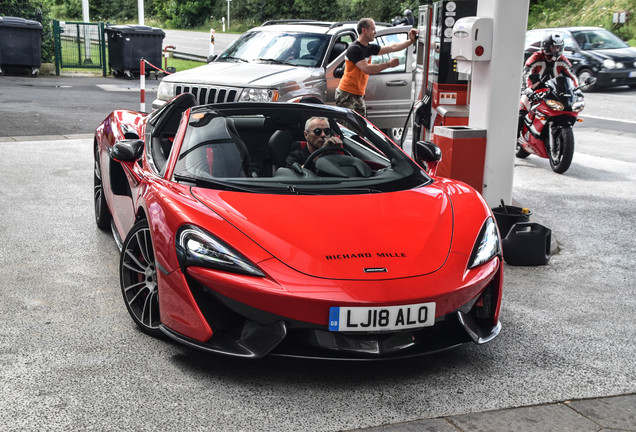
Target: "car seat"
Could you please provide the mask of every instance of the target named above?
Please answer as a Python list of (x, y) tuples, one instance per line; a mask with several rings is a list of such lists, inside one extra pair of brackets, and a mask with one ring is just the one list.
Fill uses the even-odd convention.
[(348, 43), (339, 41), (339, 42), (334, 43), (330, 57), (328, 63), (330, 63), (333, 61), (348, 48)]
[(270, 158), (272, 162), (272, 173), (276, 171), (278, 168), (286, 166), (286, 158), (291, 152), (301, 148), (301, 144), (305, 139), (302, 133), (302, 128), (298, 127), (293, 129), (288, 129), (278, 130), (273, 133), (269, 140), (268, 145), (270, 153)]
[(308, 53), (302, 56), (301, 59), (318, 59), (319, 54), (318, 52), (322, 46), (321, 41), (317, 40), (313, 40), (313, 41), (308, 42), (307, 47)]
[(181, 119), (182, 114), (189, 108), (198, 105), (196, 98), (190, 93), (183, 93), (170, 102), (163, 112), (152, 130), (151, 149), (151, 158), (159, 171), (162, 171), (164, 167), (171, 150), (174, 138), (177, 132)]
[(215, 117), (204, 128), (193, 133), (190, 139), (189, 149), (182, 152), (183, 162), (187, 171), (197, 177), (220, 178), (245, 177), (249, 171), (250, 160), (246, 145), (237, 133), (233, 120), (229, 118)]

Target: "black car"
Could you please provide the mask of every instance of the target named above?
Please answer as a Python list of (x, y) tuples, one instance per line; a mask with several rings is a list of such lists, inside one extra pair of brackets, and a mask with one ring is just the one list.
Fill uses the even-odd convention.
[(541, 48), (541, 42), (546, 32), (561, 33), (565, 41), (564, 54), (572, 64), (573, 71), (577, 76), (580, 83), (584, 82), (587, 77), (596, 77), (598, 82), (584, 89), (588, 91), (600, 88), (627, 85), (631, 88), (636, 88), (636, 48), (630, 47), (618, 37), (606, 29), (595, 27), (566, 27), (562, 28), (536, 29), (527, 31), (525, 45), (525, 59)]

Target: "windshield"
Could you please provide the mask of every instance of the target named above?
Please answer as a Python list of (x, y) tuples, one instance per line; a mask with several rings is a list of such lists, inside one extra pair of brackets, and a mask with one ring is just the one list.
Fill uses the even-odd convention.
[[(414, 188), (432, 182), (425, 172), (400, 149), (364, 119), (347, 110), (324, 108), (317, 109), (315, 105), (292, 103), (262, 104), (244, 103), (195, 108), (191, 113), (183, 143), (180, 148), (173, 176), (176, 181), (199, 187), (257, 193), (330, 194), (387, 192)], [(314, 153), (308, 149), (323, 138), (323, 148)]]
[(589, 30), (571, 31), (572, 35), (582, 50), (589, 50), (612, 49), (625, 48), (629, 46), (618, 37), (609, 31), (602, 29), (597, 29), (593, 30)]
[(287, 32), (267, 31), (250, 31), (240, 37), (215, 60), (219, 62), (234, 61), (271, 63), (278, 64), (287, 64), (296, 66), (317, 67), (321, 65), (329, 40), (329, 36), (320, 34)]

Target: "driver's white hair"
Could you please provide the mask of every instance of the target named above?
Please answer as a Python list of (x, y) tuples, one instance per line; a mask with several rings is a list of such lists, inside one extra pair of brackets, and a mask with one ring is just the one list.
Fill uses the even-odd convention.
[(328, 123), (329, 123), (328, 119), (325, 117), (311, 117), (306, 121), (304, 129), (305, 129), (305, 131), (309, 132), (310, 123), (315, 120), (322, 120)]

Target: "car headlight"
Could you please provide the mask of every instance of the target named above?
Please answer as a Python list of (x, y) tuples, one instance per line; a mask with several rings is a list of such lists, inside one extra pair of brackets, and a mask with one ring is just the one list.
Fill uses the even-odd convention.
[(168, 100), (172, 99), (175, 95), (175, 84), (167, 82), (163, 79), (158, 86), (157, 94), (157, 98), (161, 100)]
[(178, 230), (176, 238), (176, 244), (177, 256), (182, 269), (189, 266), (195, 266), (211, 268), (229, 272), (245, 274), (255, 276), (265, 276), (264, 273), (246, 258), (229, 246), (212, 235), (197, 227), (190, 225), (185, 225)]
[(575, 102), (572, 106), (572, 111), (574, 112), (578, 112), (582, 111), (585, 105), (585, 102), (583, 101), (577, 101), (579, 102)]
[(603, 62), (604, 67), (605, 67), (608, 69), (614, 69), (616, 66), (616, 62), (613, 60), (609, 59), (605, 59)]
[(252, 88), (248, 88), (243, 90), (239, 99), (239, 101), (246, 102), (274, 102), (278, 101), (279, 96), (279, 92), (277, 90), (267, 89)]
[(558, 111), (562, 111), (564, 108), (563, 104), (557, 101), (549, 99), (546, 99), (545, 102), (551, 109)]
[(468, 268), (472, 269), (489, 261), (500, 253), (500, 241), (496, 225), (492, 217), (489, 217), (483, 225), (472, 252)]

